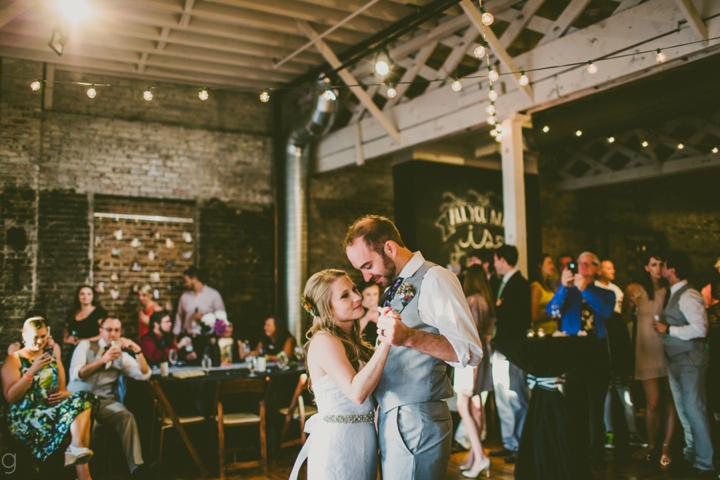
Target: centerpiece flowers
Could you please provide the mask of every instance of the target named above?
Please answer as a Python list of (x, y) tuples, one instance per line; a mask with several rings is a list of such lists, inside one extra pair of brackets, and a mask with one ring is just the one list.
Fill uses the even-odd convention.
[(229, 323), (226, 311), (218, 310), (217, 311), (204, 314), (201, 319), (199, 327), (200, 327), (200, 334), (211, 336), (222, 337), (227, 331), (229, 327)]

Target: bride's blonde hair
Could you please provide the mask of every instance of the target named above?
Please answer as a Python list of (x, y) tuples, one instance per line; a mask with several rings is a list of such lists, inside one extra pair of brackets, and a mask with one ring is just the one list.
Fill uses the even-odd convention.
[(331, 301), (332, 291), (331, 286), (335, 280), (343, 276), (348, 277), (345, 271), (333, 269), (327, 269), (314, 274), (306, 283), (303, 296), (307, 303), (306, 309), (313, 317), (313, 324), (306, 334), (307, 342), (304, 346), (306, 353), (314, 335), (320, 332), (324, 332), (334, 336), (342, 342), (347, 357), (354, 369), (358, 371), (360, 362), (368, 362), (374, 350), (373, 346), (364, 340), (358, 319), (354, 320), (351, 334), (347, 333), (336, 325), (333, 317)]

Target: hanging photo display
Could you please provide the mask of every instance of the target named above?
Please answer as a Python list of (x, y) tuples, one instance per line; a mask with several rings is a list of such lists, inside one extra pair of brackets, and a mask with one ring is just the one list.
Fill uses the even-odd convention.
[(150, 261), (154, 261), (156, 259), (156, 255), (155, 251), (151, 250), (148, 253), (148, 258)]
[(165, 243), (166, 248), (170, 249), (174, 248), (174, 243), (170, 238), (166, 238)]
[(105, 291), (105, 282), (99, 282), (96, 287), (95, 290), (99, 293), (104, 293)]
[(183, 240), (187, 243), (192, 243), (192, 235), (188, 232), (183, 232), (182, 236)]
[(140, 262), (138, 261), (133, 261), (131, 265), (131, 271), (137, 272), (142, 271), (142, 266)]
[(160, 298), (160, 293), (158, 289), (154, 289), (153, 292), (153, 297), (156, 301), (157, 300)]
[(113, 288), (110, 292), (111, 296), (112, 300), (116, 300), (120, 297), (120, 293), (118, 289)]
[(113, 272), (111, 275), (110, 279), (114, 282), (118, 282), (120, 278), (120, 276), (118, 272)]
[(100, 236), (95, 236), (95, 247), (103, 247), (104, 245), (104, 237)]
[(123, 236), (123, 231), (120, 229), (114, 231), (113, 236), (115, 239), (116, 240), (122, 240)]
[(111, 251), (111, 256), (114, 258), (119, 258), (120, 256), (121, 250), (122, 249), (113, 247)]
[(135, 239), (134, 237), (130, 244), (133, 248), (139, 248), (141, 245), (140, 239), (136, 237)]
[(188, 259), (192, 258), (193, 252), (190, 250), (188, 250), (183, 252), (183, 257), (184, 259)]

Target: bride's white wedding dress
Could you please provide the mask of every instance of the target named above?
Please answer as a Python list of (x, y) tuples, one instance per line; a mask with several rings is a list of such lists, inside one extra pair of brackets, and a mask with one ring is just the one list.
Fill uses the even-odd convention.
[(371, 395), (360, 405), (348, 399), (327, 375), (312, 383), (318, 409), (318, 413), (310, 418), (306, 424), (306, 431), (310, 434), (306, 443), (296, 461), (290, 479), (295, 480), (300, 467), (307, 455), (308, 461), (308, 480), (375, 480), (377, 471), (377, 439), (374, 422), (374, 405)]

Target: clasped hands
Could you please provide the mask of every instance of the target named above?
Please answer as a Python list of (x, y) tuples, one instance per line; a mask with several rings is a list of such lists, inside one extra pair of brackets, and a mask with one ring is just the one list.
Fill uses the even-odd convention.
[(400, 314), (389, 307), (378, 307), (378, 311), (380, 316), (377, 323), (377, 328), (378, 338), (380, 342), (387, 343), (393, 346), (404, 346), (410, 337), (411, 329), (404, 324)]

